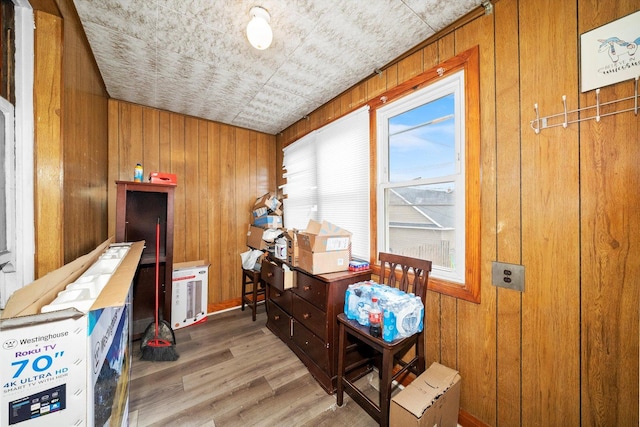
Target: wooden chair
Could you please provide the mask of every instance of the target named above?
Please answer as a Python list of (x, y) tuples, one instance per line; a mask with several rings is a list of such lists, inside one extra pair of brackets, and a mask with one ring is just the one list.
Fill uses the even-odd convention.
[[(254, 322), (256, 319), (256, 311), (259, 295), (265, 296), (265, 285), (261, 278), (261, 272), (257, 270), (242, 268), (242, 299), (241, 310), (244, 311), (246, 305), (250, 306), (252, 310), (252, 318)], [(247, 285), (251, 285), (251, 289), (247, 289)]]
[[(425, 355), (424, 330), (410, 337), (397, 339), (392, 342), (388, 342), (370, 335), (368, 327), (360, 325), (357, 321), (349, 319), (342, 313), (337, 316), (339, 327), (339, 338), (337, 392), (336, 398), (338, 406), (343, 405), (343, 393), (346, 392), (382, 426), (387, 426), (389, 422), (389, 411), (393, 381), (408, 370), (418, 376), (425, 370)], [(381, 252), (379, 257), (381, 264), (380, 282), (408, 293), (415, 293), (425, 305), (428, 277), (432, 267), (430, 261)], [(379, 405), (374, 402), (353, 384), (355, 383), (349, 379), (348, 373), (364, 366), (375, 361), (378, 365), (380, 381), (379, 390)], [(346, 366), (348, 335), (355, 338), (358, 346), (365, 346), (373, 350), (376, 357), (358, 361), (350, 366)], [(415, 348), (415, 356), (408, 362), (401, 360), (410, 348)], [(397, 363), (402, 368), (394, 374), (393, 370)]]

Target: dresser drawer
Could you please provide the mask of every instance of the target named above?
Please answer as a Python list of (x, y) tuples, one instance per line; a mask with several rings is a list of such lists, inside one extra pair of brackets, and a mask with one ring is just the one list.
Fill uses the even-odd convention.
[(277, 265), (267, 261), (263, 261), (261, 265), (261, 276), (262, 280), (271, 285), (275, 288), (279, 290), (284, 291), (284, 276), (283, 271), (281, 267)]
[(292, 322), (293, 330), (292, 340), (320, 369), (326, 373), (329, 373), (329, 351), (326, 346), (325, 342), (321, 340), (301, 324), (294, 319)]
[(292, 294), (291, 290), (280, 290), (271, 285), (267, 285), (267, 298), (271, 301), (279, 305), (284, 311), (288, 313), (292, 313)]
[(268, 312), (267, 327), (284, 341), (288, 341), (291, 335), (291, 317), (275, 304), (268, 300), (267, 303), (267, 314)]
[(326, 311), (327, 299), (327, 290), (328, 284), (316, 278), (312, 277), (300, 272), (296, 273), (296, 288), (293, 289), (294, 293), (308, 301), (323, 311)]
[(280, 265), (267, 261), (263, 261), (261, 271), (261, 279), (267, 283), (282, 291), (293, 288), (295, 285), (295, 280), (294, 276), (295, 272), (290, 269), (286, 266), (284, 268)]
[(326, 313), (317, 308), (317, 307), (304, 299), (296, 295), (293, 295), (293, 309), (292, 316), (310, 330), (323, 341), (326, 341), (327, 337)]

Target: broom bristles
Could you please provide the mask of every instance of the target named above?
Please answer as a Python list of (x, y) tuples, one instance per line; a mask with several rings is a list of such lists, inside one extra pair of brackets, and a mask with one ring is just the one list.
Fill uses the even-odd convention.
[(174, 361), (178, 359), (179, 355), (175, 348), (175, 335), (168, 322), (162, 319), (159, 323), (159, 335), (156, 335), (156, 325), (153, 323), (148, 326), (143, 335), (141, 342), (141, 359), (152, 361)]
[(145, 360), (154, 361), (174, 361), (178, 359), (179, 355), (173, 346), (169, 342), (168, 345), (164, 345), (158, 346), (148, 345), (142, 348), (141, 359)]
[(157, 339), (148, 341), (146, 345), (142, 349), (142, 355), (139, 357), (143, 360), (149, 360), (159, 362), (172, 362), (178, 359), (180, 356), (176, 350), (170, 342), (163, 340)]

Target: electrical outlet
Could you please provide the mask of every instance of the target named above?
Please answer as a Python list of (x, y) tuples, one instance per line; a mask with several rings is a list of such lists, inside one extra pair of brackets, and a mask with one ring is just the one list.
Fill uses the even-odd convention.
[(524, 290), (524, 284), (525, 270), (523, 265), (512, 264), (499, 262), (492, 262), (492, 281), (493, 285), (523, 292)]

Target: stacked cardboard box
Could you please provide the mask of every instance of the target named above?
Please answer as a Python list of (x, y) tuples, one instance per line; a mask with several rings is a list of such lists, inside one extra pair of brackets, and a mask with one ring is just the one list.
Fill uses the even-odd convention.
[(250, 248), (260, 250), (267, 250), (269, 247), (269, 243), (263, 239), (264, 232), (264, 228), (254, 225), (250, 225), (247, 235), (246, 245)]
[(282, 204), (273, 194), (269, 192), (258, 198), (256, 200), (252, 209), (252, 221), (253, 225), (265, 228), (282, 228), (282, 212), (280, 208)]
[(294, 229), (290, 229), (285, 232), (284, 237), (287, 242), (287, 254), (286, 261), (289, 265), (294, 266), (298, 266), (298, 258), (299, 254), (298, 245), (298, 230)]
[(257, 198), (251, 210), (251, 224), (247, 233), (247, 239), (246, 244), (250, 249), (265, 250), (272, 250), (274, 245), (274, 239), (283, 233), (276, 231), (281, 229), (283, 224), (282, 219), (282, 211), (280, 208), (282, 204), (271, 192)]
[(301, 231), (297, 233), (298, 250), (298, 267), (312, 274), (321, 274), (348, 270), (350, 258), (350, 245), (351, 233), (326, 221), (320, 222), (310, 220), (305, 231)]

